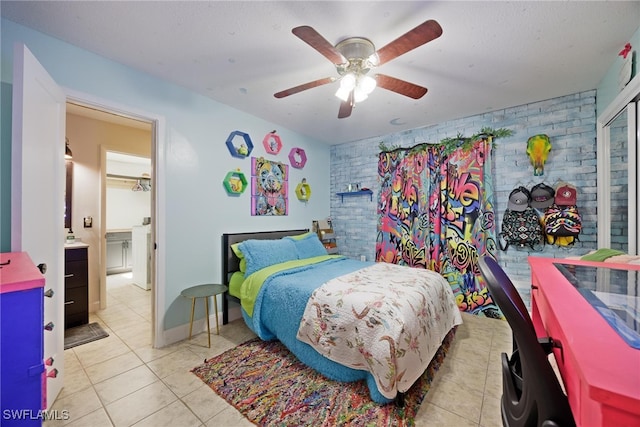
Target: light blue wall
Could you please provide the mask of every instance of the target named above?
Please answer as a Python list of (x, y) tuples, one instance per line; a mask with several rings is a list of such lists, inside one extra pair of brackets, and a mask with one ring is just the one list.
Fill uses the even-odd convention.
[[(620, 92), (618, 88), (618, 78), (623, 60), (622, 56), (617, 56), (616, 59), (607, 72), (597, 87), (597, 115), (601, 115), (604, 111)], [(640, 72), (639, 68), (640, 56), (640, 26), (629, 41), (635, 51), (635, 62), (634, 73), (632, 77), (636, 75)], [(624, 46), (620, 46), (621, 51)]]
[[(221, 281), (221, 235), (226, 232), (236, 232), (310, 227), (312, 219), (329, 216), (329, 146), (274, 124), (231, 108), (189, 91), (9, 21), (1, 21), (2, 51), (1, 76), (4, 90), (12, 80), (13, 42), (22, 42), (28, 47), (61, 86), (140, 111), (164, 117), (166, 125), (165, 146), (159, 154), (157, 169), (166, 189), (165, 194), (158, 194), (167, 208), (157, 213), (167, 228), (157, 243), (166, 249), (166, 259), (158, 261), (160, 269), (165, 269), (166, 283), (165, 330), (189, 322), (189, 303), (179, 296), (181, 289), (195, 284)], [(221, 182), (228, 172), (237, 168), (250, 176), (250, 160), (233, 158), (224, 144), (228, 136), (234, 129), (250, 134), (255, 147), (252, 154), (287, 163), (289, 150), (295, 146), (304, 148), (308, 160), (304, 169), (289, 168), (290, 210), (288, 217), (251, 217), (249, 190), (239, 197), (228, 197)], [(278, 156), (267, 155), (262, 145), (262, 138), (275, 128), (281, 137), (284, 147)], [(6, 189), (5, 168), (6, 128), (8, 115), (2, 94), (2, 190)], [(312, 197), (307, 204), (297, 201), (293, 190), (305, 176), (312, 189)], [(4, 220), (10, 213), (10, 201), (2, 192), (2, 238), (9, 232)]]

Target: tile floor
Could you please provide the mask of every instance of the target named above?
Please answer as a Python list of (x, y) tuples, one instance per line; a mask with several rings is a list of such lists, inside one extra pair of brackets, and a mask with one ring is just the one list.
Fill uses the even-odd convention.
[[(161, 349), (151, 349), (150, 293), (128, 283), (126, 275), (110, 276), (108, 288), (108, 309), (92, 314), (89, 320), (99, 322), (111, 335), (107, 338), (70, 349), (65, 351), (65, 386), (51, 409), (67, 410), (70, 420), (46, 421), (45, 427), (62, 425), (89, 427), (114, 426), (181, 426), (252, 426), (247, 420), (189, 371), (209, 358), (253, 337), (253, 333), (239, 320), (221, 327), (219, 337), (213, 331), (211, 349), (207, 348), (207, 333), (201, 333), (190, 341), (183, 341)], [(416, 418), (416, 426), (501, 427), (499, 398), (501, 394), (500, 353), (511, 349), (511, 332), (506, 322), (463, 314), (464, 324), (460, 326), (449, 354), (437, 374)]]

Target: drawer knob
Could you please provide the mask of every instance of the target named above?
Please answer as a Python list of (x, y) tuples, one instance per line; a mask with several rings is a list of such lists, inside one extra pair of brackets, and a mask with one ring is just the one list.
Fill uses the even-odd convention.
[(46, 376), (49, 378), (56, 378), (58, 374), (58, 370), (55, 368), (48, 372)]
[(47, 270), (47, 266), (46, 263), (41, 263), (37, 266), (41, 273), (41, 274), (45, 274)]
[(52, 357), (50, 357), (45, 360), (45, 365), (50, 366), (52, 366), (54, 362), (54, 358)]
[(44, 296), (50, 298), (52, 298), (55, 293), (52, 289), (48, 289), (48, 290), (44, 292)]
[(53, 322), (48, 322), (44, 327), (44, 329), (48, 331), (52, 331), (54, 329), (55, 325)]

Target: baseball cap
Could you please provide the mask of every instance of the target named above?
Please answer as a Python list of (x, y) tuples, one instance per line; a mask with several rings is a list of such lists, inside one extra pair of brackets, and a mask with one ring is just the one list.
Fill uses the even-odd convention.
[(555, 190), (551, 187), (543, 183), (540, 183), (531, 188), (531, 199), (530, 206), (534, 208), (541, 209), (551, 206), (554, 202)]
[(524, 187), (520, 186), (512, 191), (509, 196), (508, 205), (508, 209), (520, 212), (525, 210), (529, 205), (531, 199), (531, 195), (529, 191)]
[(566, 183), (562, 183), (556, 187), (555, 204), (561, 206), (567, 206), (576, 205), (577, 199), (577, 191), (575, 186)]

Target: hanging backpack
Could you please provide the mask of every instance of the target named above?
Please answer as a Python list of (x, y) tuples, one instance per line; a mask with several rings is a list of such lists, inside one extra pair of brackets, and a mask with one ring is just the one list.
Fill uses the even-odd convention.
[(543, 218), (544, 228), (547, 243), (554, 244), (561, 246), (569, 246), (574, 244), (580, 234), (582, 226), (581, 216), (576, 205), (564, 206), (559, 206), (554, 204), (545, 209)]
[(544, 235), (539, 216), (533, 208), (529, 207), (522, 211), (515, 211), (511, 209), (506, 209), (502, 222), (499, 243), (501, 250), (506, 251), (510, 245), (522, 249), (530, 249), (536, 251), (541, 251), (544, 246)]

